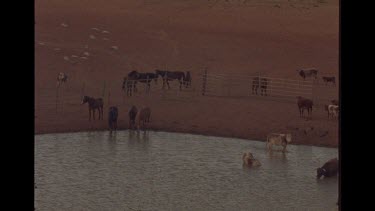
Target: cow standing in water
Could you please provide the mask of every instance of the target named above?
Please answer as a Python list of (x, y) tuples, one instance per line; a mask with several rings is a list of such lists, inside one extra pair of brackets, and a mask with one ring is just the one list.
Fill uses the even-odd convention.
[(117, 131), (117, 124), (118, 112), (118, 108), (113, 106), (109, 108), (108, 119), (109, 127), (111, 133), (112, 131), (113, 130)]
[(149, 107), (144, 107), (139, 110), (138, 111), (136, 116), (135, 121), (137, 125), (137, 129), (139, 130), (140, 128), (141, 122), (142, 124), (143, 129), (144, 127), (146, 122), (147, 124), (150, 120), (151, 110)]
[(322, 176), (327, 177), (332, 177), (337, 175), (339, 169), (338, 168), (338, 160), (337, 158), (333, 158), (325, 163), (322, 167), (318, 168), (317, 169), (317, 179), (320, 179)]

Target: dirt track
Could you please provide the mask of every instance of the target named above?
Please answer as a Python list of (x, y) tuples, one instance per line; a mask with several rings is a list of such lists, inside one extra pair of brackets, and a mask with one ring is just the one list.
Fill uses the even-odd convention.
[[(107, 120), (89, 122), (87, 106), (79, 105), (82, 87), (85, 83), (85, 95), (100, 96), (105, 82), (106, 90), (111, 90), (111, 104), (116, 104), (120, 110), (120, 128), (128, 128), (127, 111), (131, 105), (149, 105), (152, 109), (152, 119), (148, 128), (171, 131), (264, 140), (268, 132), (293, 132), (293, 143), (300, 144), (338, 147), (338, 121), (328, 120), (322, 107), (314, 108), (313, 119), (309, 121), (299, 118), (297, 104), (256, 98), (240, 98), (206, 97), (185, 92), (176, 97), (176, 91), (167, 99), (162, 97), (159, 91), (152, 92), (149, 96), (141, 95), (123, 100), (121, 89), (122, 78), (131, 70), (136, 69), (143, 72), (166, 67), (171, 70), (191, 71), (193, 79), (193, 87), (197, 90), (201, 89), (200, 75), (206, 67), (210, 73), (240, 74), (249, 75), (257, 71), (268, 76), (300, 80), (295, 70), (302, 67), (317, 67), (320, 71), (320, 75), (331, 75), (338, 76), (338, 2), (323, 3), (296, 5), (292, 6), (285, 1), (279, 4), (262, 4), (250, 0), (247, 6), (240, 6), (234, 2), (219, 2), (214, 6), (208, 2), (203, 4), (196, 1), (175, 1), (171, 3), (160, 3), (160, 1), (90, 1), (89, 7), (87, 1), (69, 2), (55, 0), (47, 2), (36, 1), (36, 41), (35, 45), (36, 59), (35, 73), (36, 81), (35, 94), (36, 106), (35, 133), (45, 133), (103, 129), (107, 128)], [(66, 72), (69, 76), (69, 83), (60, 94), (60, 99), (64, 100), (62, 113), (56, 114), (55, 108), (56, 88), (56, 77), (59, 72)], [(330, 99), (323, 87), (317, 95), (322, 99)], [(304, 134), (303, 129), (314, 126), (314, 130)], [(85, 51), (90, 52), (86, 59), (79, 58)], [(152, 86), (160, 90), (160, 83)], [(119, 50), (113, 50), (110, 46), (117, 46)], [(173, 84), (172, 90), (177, 89), (177, 84)], [(105, 117), (109, 106), (105, 105)], [(64, 56), (69, 56), (69, 61), (64, 60)], [(91, 28), (99, 28), (101, 32), (96, 31)], [(91, 39), (89, 35), (94, 35), (96, 39)], [(61, 26), (64, 22), (68, 27)]]

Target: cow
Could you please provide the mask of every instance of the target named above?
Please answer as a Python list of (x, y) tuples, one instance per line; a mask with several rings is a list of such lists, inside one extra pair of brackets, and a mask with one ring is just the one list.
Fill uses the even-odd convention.
[(330, 82), (335, 86), (336, 86), (335, 79), (335, 77), (322, 77), (322, 78), (326, 85)]
[(256, 167), (261, 166), (261, 164), (258, 160), (254, 158), (253, 154), (249, 152), (245, 152), (242, 157), (243, 162), (243, 166), (246, 167)]
[(285, 152), (286, 148), (288, 143), (290, 143), (292, 138), (290, 133), (286, 134), (272, 133), (267, 135), (266, 144), (266, 146), (269, 152), (271, 150), (273, 145), (279, 145), (283, 147), (283, 150), (281, 151)]
[(57, 80), (57, 84), (56, 86), (58, 87), (62, 84), (67, 82), (68, 77), (66, 73), (60, 72), (58, 75)]
[(315, 77), (313, 78), (317, 79), (318, 70), (315, 68), (308, 68), (306, 69), (298, 69), (297, 71), (300, 76), (305, 80), (308, 77)]
[(129, 128), (134, 128), (135, 126), (135, 122), (136, 116), (138, 112), (137, 108), (134, 106), (132, 106), (128, 113), (129, 117)]
[(298, 96), (297, 99), (297, 104), (299, 109), (300, 115), (300, 117), (303, 117), (304, 110), (307, 109), (309, 117), (310, 115), (311, 117), (312, 113), (313, 101), (309, 99), (301, 97), (302, 96)]
[(317, 179), (319, 179), (323, 176), (325, 177), (329, 177), (336, 176), (338, 172), (339, 168), (338, 170), (339, 165), (338, 160), (337, 158), (333, 158), (325, 163), (322, 167), (318, 168), (317, 169)]

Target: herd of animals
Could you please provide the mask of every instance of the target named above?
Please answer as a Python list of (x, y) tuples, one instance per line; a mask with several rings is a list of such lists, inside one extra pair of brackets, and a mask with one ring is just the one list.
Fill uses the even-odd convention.
[[(155, 73), (141, 73), (135, 70), (129, 73), (123, 80), (122, 88), (127, 95), (131, 96), (133, 92), (137, 92), (136, 86), (138, 82), (146, 84), (146, 92), (150, 91), (150, 85), (153, 80), (156, 85), (159, 75), (162, 79), (164, 88), (166, 84), (170, 90), (169, 81), (178, 80), (181, 90), (182, 86), (187, 87), (191, 86), (191, 77), (190, 72), (174, 71), (169, 71), (155, 70)], [(141, 124), (143, 128), (146, 123), (150, 122), (151, 110), (149, 107), (142, 107), (138, 109), (136, 106), (131, 106), (128, 112), (129, 122), (129, 128), (140, 130)], [(267, 136), (266, 143), (266, 147), (270, 152), (274, 144), (282, 147), (282, 152), (284, 153), (288, 144), (292, 139), (291, 134), (286, 134), (272, 133)], [(95, 98), (87, 96), (82, 97), (82, 104), (88, 103), (89, 111), (89, 120), (91, 120), (91, 113), (93, 113), (93, 118), (95, 121), (95, 110), (98, 110), (99, 115), (99, 119), (103, 119), (103, 108), (104, 104), (102, 98)], [(339, 167), (337, 158), (333, 158), (325, 163), (322, 167), (317, 168), (317, 178), (337, 176)], [(299, 96), (297, 96), (297, 103), (301, 118), (304, 114), (304, 110), (307, 110), (308, 117), (312, 115), (313, 101), (309, 99)], [(253, 94), (258, 94), (258, 89), (260, 89), (260, 95), (267, 95), (267, 89), (268, 79), (264, 78), (254, 77), (252, 89)], [(108, 123), (110, 131), (117, 131), (117, 120), (119, 115), (118, 108), (114, 106), (110, 106), (108, 114)], [(251, 152), (245, 152), (242, 157), (244, 167), (257, 167), (261, 166), (260, 161), (255, 158)], [(337, 118), (339, 110), (339, 102), (336, 100), (332, 100), (330, 105), (325, 105), (325, 109), (328, 113), (328, 118)], [(318, 71), (313, 68), (311, 69), (297, 70), (298, 74), (305, 80), (308, 76), (317, 79)], [(59, 73), (57, 80), (57, 84), (60, 85), (67, 82), (67, 75), (64, 73)], [(335, 85), (335, 77), (321, 77), (326, 83), (330, 82)]]

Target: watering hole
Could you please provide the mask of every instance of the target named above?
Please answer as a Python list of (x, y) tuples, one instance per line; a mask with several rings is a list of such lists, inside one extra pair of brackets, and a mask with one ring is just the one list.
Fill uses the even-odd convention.
[[(316, 180), (316, 169), (330, 159), (338, 156), (338, 150), (334, 148), (294, 145), (288, 145), (286, 155), (276, 150), (271, 154), (267, 153), (264, 142), (239, 139), (152, 131), (140, 132), (125, 130), (111, 134), (107, 132), (87, 132), (35, 135), (35, 204), (36, 210), (331, 210), (335, 208), (338, 197), (338, 177)], [(249, 150), (262, 164), (260, 168), (246, 169), (242, 168), (242, 153)]]

